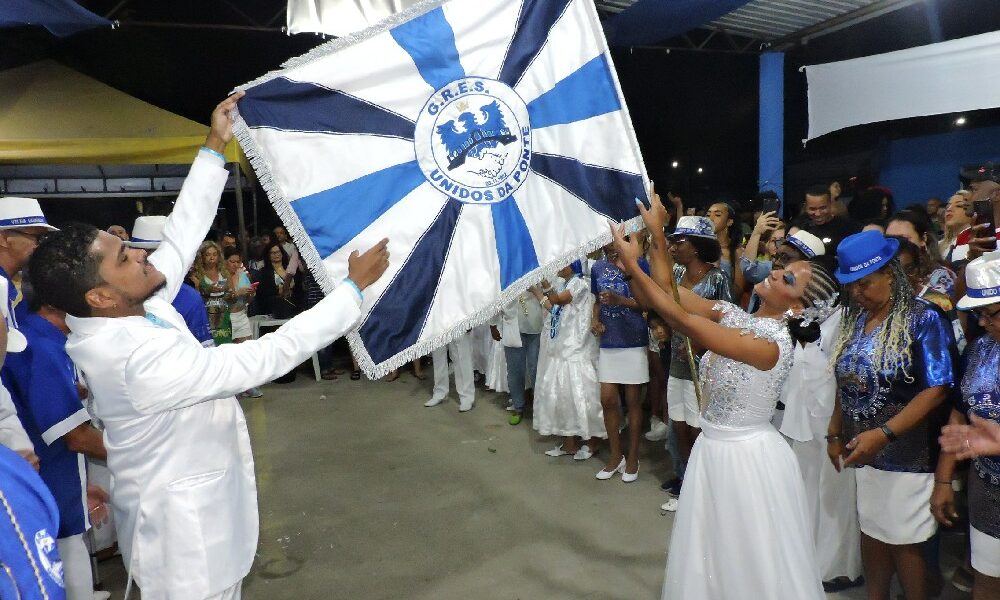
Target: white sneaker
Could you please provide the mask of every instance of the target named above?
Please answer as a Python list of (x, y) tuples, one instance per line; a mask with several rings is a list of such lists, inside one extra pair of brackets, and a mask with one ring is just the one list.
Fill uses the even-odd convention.
[(643, 436), (649, 441), (661, 441), (666, 440), (668, 432), (668, 425), (661, 420), (655, 417), (651, 418), (651, 429)]
[(445, 398), (432, 398), (423, 404), (426, 407), (433, 407), (438, 405), (445, 401)]
[(666, 512), (676, 512), (678, 508), (679, 503), (677, 498), (669, 498), (661, 507), (661, 511)]
[(590, 449), (588, 445), (584, 444), (580, 448), (573, 456), (573, 460), (580, 461), (590, 459), (595, 453)]
[(512, 401), (509, 401), (505, 409), (508, 412), (516, 412), (516, 410), (513, 405)]
[(470, 411), (474, 408), (474, 401), (467, 404), (464, 402), (460, 402), (459, 412), (462, 413)]

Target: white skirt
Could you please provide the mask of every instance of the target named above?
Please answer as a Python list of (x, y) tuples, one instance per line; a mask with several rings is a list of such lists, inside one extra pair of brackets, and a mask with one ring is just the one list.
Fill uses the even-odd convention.
[(986, 576), (995, 578), (1000, 577), (1000, 540), (980, 531), (974, 527), (970, 527), (971, 559), (972, 566), (976, 572)]
[(492, 344), (490, 354), (487, 362), (486, 379), (485, 383), (487, 387), (499, 393), (505, 393), (509, 391), (507, 381), (507, 373), (504, 347), (501, 342), (491, 339), (489, 340)]
[(824, 438), (817, 438), (806, 442), (792, 441), (792, 448), (802, 473), (807, 503), (810, 512), (819, 570), (824, 581), (830, 581), (838, 577), (846, 577), (855, 581), (862, 573), (862, 561), (860, 545), (860, 533), (857, 509), (857, 494), (855, 474), (848, 468), (838, 473), (832, 464), (826, 452), (827, 444)]
[(643, 346), (635, 348), (600, 348), (598, 363), (598, 375), (600, 383), (633, 384), (643, 384), (649, 382), (649, 373), (647, 347)]
[(781, 436), (769, 423), (746, 429), (724, 429), (702, 419), (702, 433), (696, 440), (688, 464), (671, 535), (662, 600), (720, 600), (743, 599), (792, 600), (825, 600), (819, 572), (801, 475), (794, 454)]
[(232, 336), (234, 340), (244, 338), (248, 338), (252, 337), (252, 331), (250, 322), (246, 312), (235, 312), (231, 313)]
[(700, 417), (700, 410), (694, 383), (692, 380), (687, 380), (674, 377), (667, 377), (667, 396), (668, 416), (672, 421), (683, 422), (692, 427), (699, 427)]
[(858, 512), (861, 532), (886, 544), (897, 545), (921, 543), (932, 537), (937, 528), (936, 521), (929, 509), (934, 477), (933, 473), (913, 473), (885, 471), (866, 466), (856, 469)]
[(600, 388), (594, 364), (587, 359), (569, 360), (550, 356), (546, 369), (540, 375), (535, 386), (533, 428), (543, 435), (576, 436), (586, 439), (594, 437), (607, 438), (600, 398)]

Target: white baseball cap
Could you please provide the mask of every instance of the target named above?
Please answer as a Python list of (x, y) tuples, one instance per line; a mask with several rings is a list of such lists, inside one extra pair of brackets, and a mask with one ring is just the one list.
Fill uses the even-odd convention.
[(793, 246), (805, 255), (808, 260), (817, 256), (823, 256), (825, 253), (825, 246), (822, 240), (813, 234), (801, 229), (791, 235), (784, 238), (783, 242)]
[(58, 231), (58, 229), (48, 224), (46, 219), (37, 200), (32, 198), (7, 196), (0, 198), (0, 230), (30, 227), (42, 227), (50, 231)]

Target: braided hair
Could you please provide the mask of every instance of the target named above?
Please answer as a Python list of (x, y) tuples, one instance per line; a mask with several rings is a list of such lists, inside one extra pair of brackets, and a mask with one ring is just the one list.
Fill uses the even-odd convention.
[[(913, 363), (912, 350), (912, 337), (910, 325), (915, 314), (917, 305), (913, 290), (898, 258), (894, 257), (883, 269), (887, 269), (892, 279), (890, 301), (892, 305), (889, 313), (879, 330), (871, 362), (876, 371), (888, 375), (901, 374), (908, 381), (913, 381), (909, 370)], [(859, 320), (864, 309), (851, 297), (847, 304), (846, 312), (833, 354), (833, 364), (837, 362), (857, 332)], [(856, 361), (856, 356), (850, 359)]]
[[(825, 263), (818, 260), (813, 259), (808, 261), (811, 267), (812, 274), (800, 300), (805, 308), (814, 308), (823, 303), (833, 306), (838, 298), (840, 288)], [(799, 342), (806, 343), (814, 342), (820, 338), (821, 332), (821, 321), (813, 320), (807, 324), (805, 316), (798, 316), (788, 318), (788, 328), (793, 339)]]

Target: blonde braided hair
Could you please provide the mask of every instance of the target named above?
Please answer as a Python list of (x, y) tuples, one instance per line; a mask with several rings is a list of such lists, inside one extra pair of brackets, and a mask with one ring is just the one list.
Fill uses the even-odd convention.
[[(892, 305), (888, 315), (879, 328), (870, 361), (875, 370), (888, 376), (900, 374), (908, 381), (914, 380), (909, 370), (913, 365), (911, 324), (916, 315), (917, 305), (912, 288), (898, 259), (894, 257), (885, 268), (892, 278), (891, 284), (890, 301)], [(837, 363), (847, 347), (858, 332), (858, 323), (864, 309), (849, 295), (847, 307), (833, 355), (833, 365)], [(852, 367), (857, 365), (857, 355), (853, 355), (850, 359)]]

